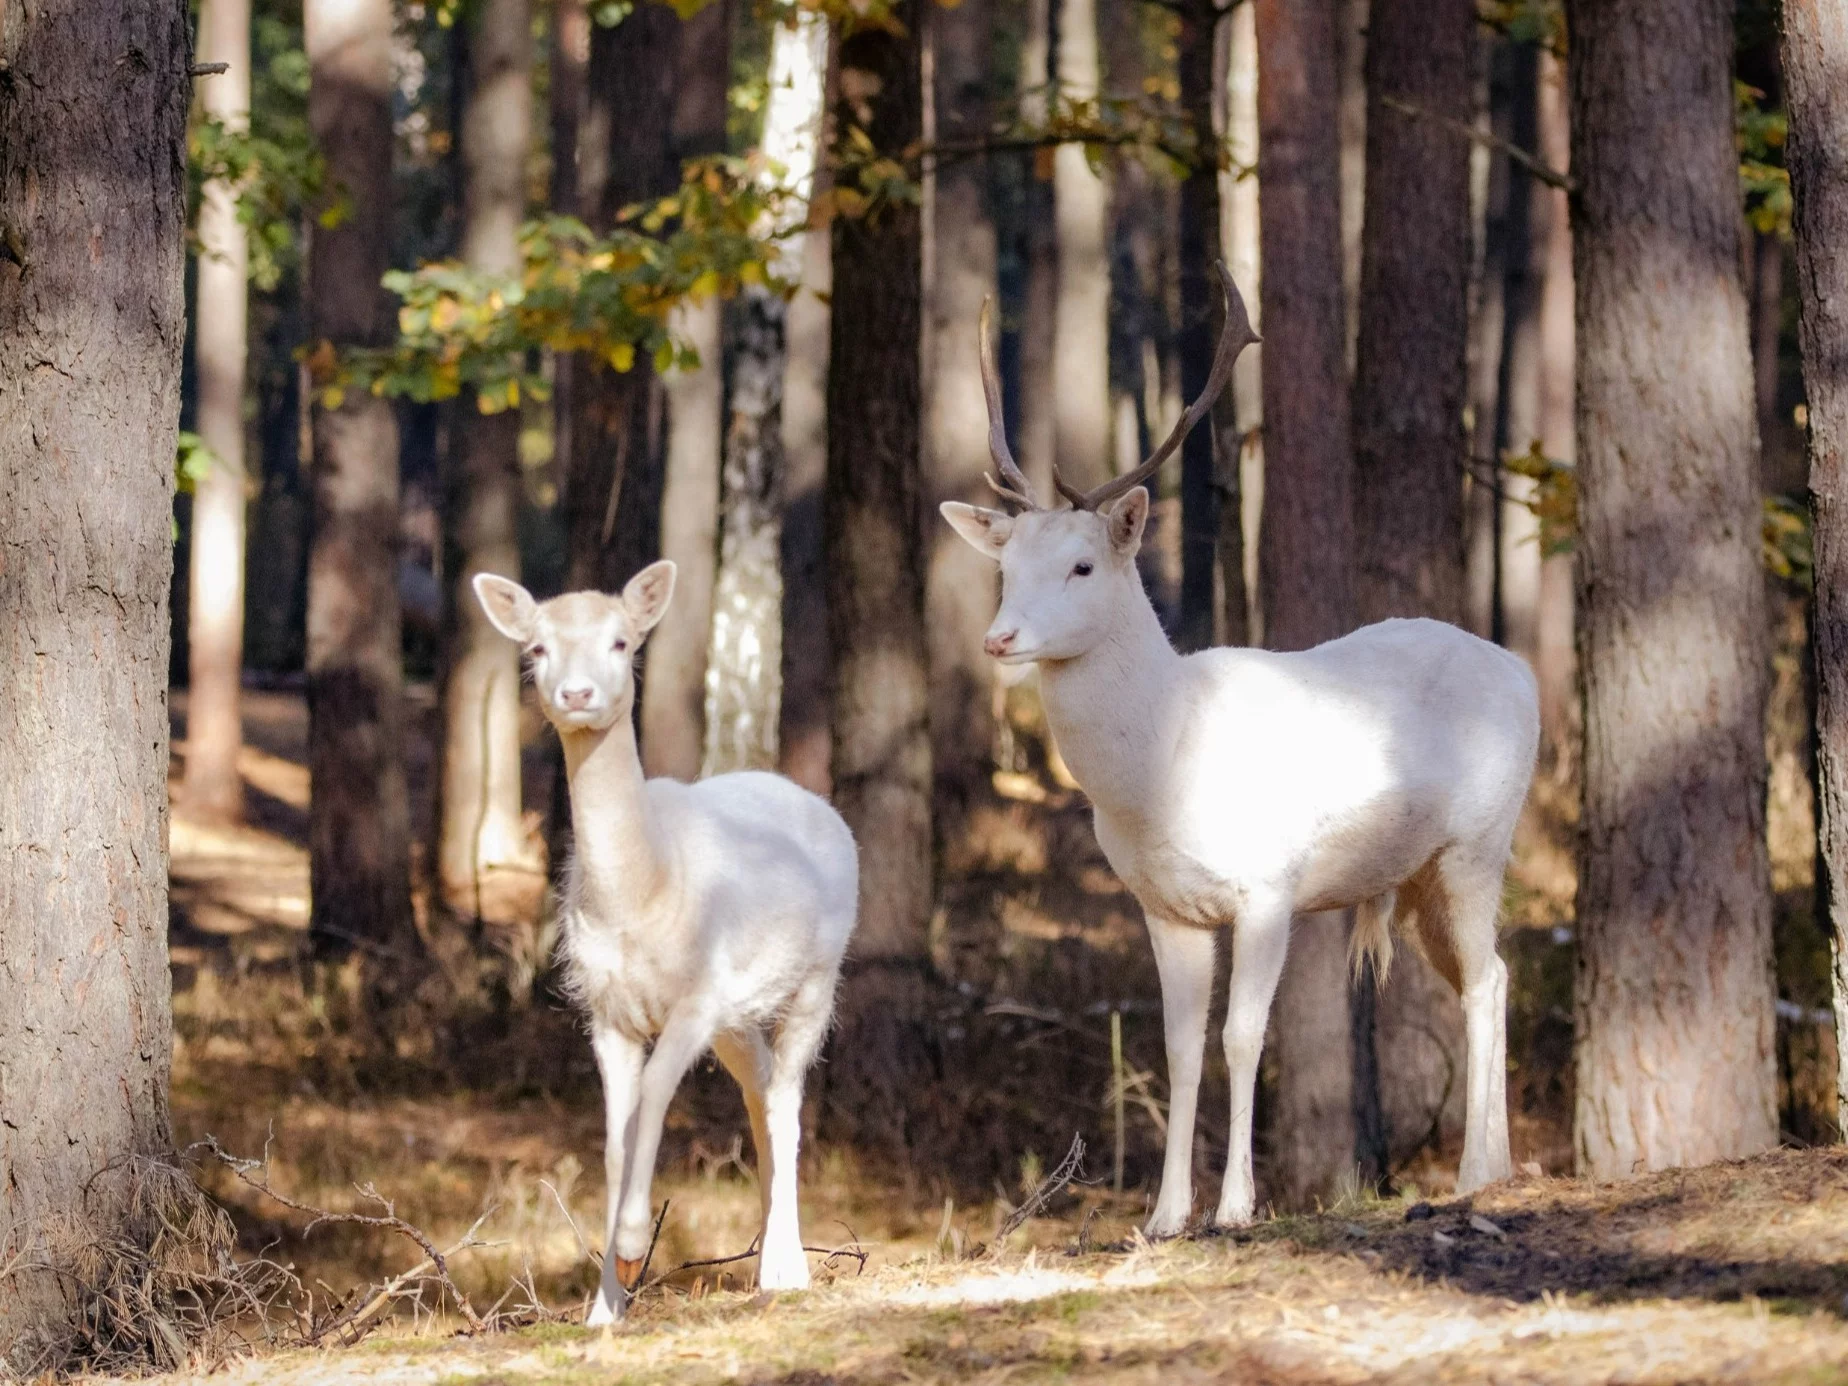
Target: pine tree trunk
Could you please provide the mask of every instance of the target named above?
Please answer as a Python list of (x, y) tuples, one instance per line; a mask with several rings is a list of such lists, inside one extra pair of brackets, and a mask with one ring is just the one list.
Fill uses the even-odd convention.
[[(443, 746), (440, 774), (437, 882), (442, 902), (456, 914), (501, 923), (513, 922), (505, 891), (492, 889), (526, 856), (522, 814), (519, 652), (488, 623), (471, 589), (474, 576), (484, 572), (519, 579), (518, 515), (521, 497), (518, 409), (487, 416), (471, 411), (455, 431), (443, 497), (448, 593), (444, 616)], [(518, 232), (525, 215), (525, 172), (531, 135), (530, 12), (527, 0), (485, 0), (467, 15), (470, 84), (461, 124), (464, 223), (461, 250), (464, 263), (487, 274), (514, 274), (523, 264)]]
[[(1821, 854), (1834, 962), (1834, 1002), (1837, 1036), (1848, 1036), (1848, 12), (1830, 0), (1785, 0), (1782, 57), (1791, 128), (1786, 160), (1791, 171), (1805, 391), (1809, 409), (1809, 468), (1815, 562), (1814, 658), (1818, 684), (1817, 729)], [(1848, 1115), (1848, 1045), (1843, 1045), (1837, 1079), (1838, 1111)]]
[[(1547, 458), (1570, 465), (1575, 461), (1574, 389), (1576, 380), (1572, 240), (1568, 199), (1565, 190), (1535, 183), (1531, 191), (1536, 221), (1534, 239), (1541, 276), (1538, 315), (1538, 403), (1536, 433)], [(1543, 758), (1562, 781), (1573, 774), (1577, 759), (1577, 677), (1574, 643), (1575, 619), (1571, 555), (1540, 553), (1534, 629), (1534, 666), (1539, 686)], [(1536, 100), (1537, 152), (1548, 167), (1565, 171), (1571, 162), (1565, 71), (1552, 53), (1540, 54)], [(1536, 525), (1535, 546), (1541, 544)]]
[[(1425, 616), (1460, 624), (1464, 614), (1463, 479), (1468, 449), (1463, 427), (1468, 381), (1470, 229), (1469, 145), (1437, 121), (1469, 123), (1473, 101), (1474, 10), (1469, 0), (1373, 0), (1365, 64), (1368, 91), (1366, 185), (1353, 429), (1358, 617), (1365, 623), (1396, 616)], [(1358, 1072), (1378, 1072), (1381, 1091), (1356, 1086), (1362, 1175), (1377, 1187), (1386, 1183), (1393, 1163), (1433, 1133), (1461, 1133), (1463, 1034), (1459, 998), (1414, 951), (1402, 949), (1385, 991), (1376, 994), (1370, 973), (1361, 978), (1353, 1000)]]
[[(312, 797), (310, 815), (311, 929), (324, 956), (364, 949), (375, 990), (390, 996), (412, 983), (422, 949), (411, 914), (409, 811), (403, 757), (404, 724), (397, 561), (399, 485), (397, 428), (389, 402), (351, 391), (337, 409), (318, 402), (313, 413), (313, 522), (307, 624), (307, 659)], [(309, 120), (330, 187), (343, 190), (348, 214), (334, 227), (317, 227), (310, 252), (308, 293), (311, 338), (341, 348), (384, 345), (393, 339), (393, 312), (380, 280), (390, 264), (392, 191), (392, 6), (385, 0), (307, 0), (303, 11), (310, 71)]]
[[(1056, 440), (1054, 369), (1059, 273), (1058, 243), (1051, 180), (1052, 158), (1035, 151), (1024, 154), (1027, 169), (1025, 223), (1025, 288), (1018, 334), (1019, 360), (1018, 460), (1038, 496), (1050, 496)], [(1051, 74), (1051, 0), (1026, 0), (1025, 26), (1019, 59), (1018, 110), (1022, 123), (1031, 130), (1045, 126), (1048, 117)]]
[[(962, 155), (937, 161), (927, 209), (934, 237), (923, 445), (926, 515), (947, 499), (978, 503), (990, 494), (981, 477), (988, 466), (986, 410), (979, 364), (977, 328), (984, 300), (996, 293), (996, 229), (987, 204), (987, 159)], [(993, 765), (993, 666), (981, 646), (994, 610), (994, 566), (941, 523), (929, 526), (926, 604), (930, 662), (932, 755), (940, 833), (947, 849), (955, 853), (965, 810), (984, 791)], [(930, 5), (938, 143), (979, 142), (992, 122), (988, 97), (991, 7), (986, 0), (965, 0), (954, 8)]]
[[(662, 554), (678, 567), (673, 603), (659, 627), (651, 634), (642, 703), (643, 758), (648, 774), (691, 780), (698, 776), (705, 745), (706, 659), (712, 636), (713, 600), (717, 574), (719, 509), (724, 448), (723, 303), (715, 297), (682, 305), (675, 313), (675, 335), (695, 349), (700, 359), (697, 368), (669, 372), (663, 382), (667, 400), (667, 459), (662, 505)], [(713, 0), (681, 24), (672, 137), (676, 163), (725, 150), (732, 7), (728, 0)]]
[[(825, 489), (829, 437), (827, 395), (830, 364), (832, 236), (812, 218), (800, 248), (799, 286), (786, 311), (782, 434), (786, 475), (781, 564), (783, 577), (783, 695), (779, 733), (779, 758), (781, 771), (816, 793), (831, 794), (833, 675), (823, 551), (822, 497)], [(832, 105), (838, 75), (832, 27), (823, 24), (824, 111)], [(810, 202), (820, 198), (832, 180), (828, 160), (821, 158), (816, 166)]]
[[(585, 105), (585, 80), (590, 44), (590, 22), (585, 0), (552, 0), (548, 37), (548, 84), (550, 131), (550, 212), (560, 216), (581, 216), (577, 168), (580, 131)], [(573, 435), (576, 359), (571, 353), (558, 353), (552, 362), (553, 475), (561, 480), (570, 477)]]
[(1733, 7), (1725, 0), (1666, 0), (1650, 6), (1579, 0), (1569, 6), (1572, 161), (1578, 185), (1574, 224), (1578, 349), (1579, 516), (1578, 581), (1585, 734), (1579, 887), (1575, 1144), (1580, 1171), (1602, 1178), (1755, 1153), (1776, 1144), (1773, 988), (1765, 814), (1765, 626), (1749, 342), (1738, 269), (1739, 187), (1733, 136)]
[[(1230, 645), (1261, 643), (1261, 613), (1257, 577), (1258, 544), (1255, 523), (1262, 510), (1262, 343), (1244, 350), (1235, 366), (1231, 391), (1235, 431), (1217, 459), (1223, 474), (1220, 553), (1224, 607), (1223, 639)], [(1226, 147), (1233, 166), (1222, 200), (1222, 225), (1227, 263), (1260, 333), (1262, 298), (1258, 182), (1257, 53), (1253, 6), (1239, 5), (1226, 17)]]
[[(1219, 14), (1213, 0), (1189, 0), (1179, 8), (1179, 83), (1182, 109), (1194, 132), (1196, 157), (1180, 188), (1178, 229), (1179, 319), (1177, 324), (1182, 397), (1190, 403), (1204, 390), (1225, 312), (1213, 264), (1220, 258), (1222, 236), (1217, 155), (1219, 144), (1214, 115), (1215, 35)], [(1185, 652), (1213, 645), (1217, 631), (1221, 506), (1228, 476), (1233, 483), (1231, 502), (1237, 506), (1236, 465), (1222, 477), (1214, 462), (1221, 421), (1230, 415), (1233, 403), (1229, 390), (1215, 405), (1212, 427), (1196, 427), (1183, 443), (1181, 465), (1181, 591), (1175, 644)], [(1243, 606), (1242, 580), (1234, 597)]]
[[(900, 1151), (910, 1144), (915, 1105), (907, 1097), (921, 1064), (924, 1023), (919, 972), (928, 967), (928, 922), (932, 898), (931, 778), (923, 588), (920, 463), (921, 212), (913, 205), (896, 201), (859, 217), (837, 216), (833, 222), (833, 305), (828, 396), (829, 443), (824, 515), (828, 617), (833, 655), (833, 777), (835, 802), (855, 834), (860, 850), (860, 905), (853, 974), (847, 979), (828, 1075), (829, 1102), (848, 1137), (864, 1145)], [(920, 138), (922, 109), (917, 0), (904, 0), (894, 9), (904, 35), (867, 27), (839, 39), (839, 95), (834, 113), (836, 138), (844, 142), (857, 126), (879, 151), (902, 151)]]
[[(1348, 631), (1353, 619), (1351, 472), (1341, 262), (1339, 141), (1335, 109), (1326, 96), (1336, 87), (1335, 0), (1257, 0), (1264, 347), (1265, 510), (1259, 548), (1266, 645), (1277, 650), (1304, 649)], [(1275, 1178), (1284, 1203), (1296, 1207), (1330, 1191), (1352, 1164), (1354, 1146), (1344, 915), (1326, 914), (1299, 918), (1273, 1012), (1277, 1082), (1273, 1147)]]
[[(1510, 452), (1525, 453), (1539, 436), (1540, 317), (1544, 282), (1544, 239), (1535, 235), (1546, 204), (1535, 196), (1535, 182), (1518, 169), (1510, 179), (1504, 227), (1502, 330), (1493, 451), (1497, 464)], [(1491, 639), (1536, 663), (1540, 560), (1537, 523), (1529, 506), (1535, 486), (1531, 479), (1501, 470), (1497, 475), (1503, 495), (1494, 512), (1495, 563)], [(1517, 148), (1534, 149), (1538, 146), (1538, 49), (1530, 43), (1510, 44), (1508, 75), (1508, 138)]]
[[(240, 703), (243, 646), (247, 481), (243, 411), (248, 344), (247, 238), (237, 215), (235, 190), (221, 180), (206, 186), (200, 211), (194, 352), (198, 386), (197, 431), (211, 455), (211, 466), (196, 484), (192, 504), (188, 630), (189, 672), (186, 755), (180, 796), (189, 814), (206, 820), (237, 821), (243, 816), (243, 788), (236, 761), (242, 741)], [(207, 0), (200, 10), (199, 38), (200, 62), (229, 62), (228, 70), (203, 82), (201, 90), (203, 109), (233, 131), (248, 128), (251, 57), (249, 0)]]
[(121, 1241), (147, 1246), (159, 1231), (128, 1208), (129, 1162), (169, 1151), (170, 983), (167, 958), (166, 803), (171, 498), (185, 317), (183, 274), (189, 39), (186, 7), (177, 0), (52, 0), (10, 12), (0, 39), (0, 381), (0, 529), (7, 545), (0, 601), (0, 760), (7, 789), (0, 801), (0, 1107), (0, 1267), (0, 1375), (58, 1370), (80, 1329), (70, 1249)]
[[(1109, 370), (1110, 269), (1108, 255), (1108, 199), (1104, 180), (1091, 170), (1082, 146), (1063, 143), (1054, 153), (1053, 194), (1058, 273), (1050, 385), (1054, 420), (1054, 458), (1066, 481), (1081, 488), (1095, 487), (1112, 475)], [(1097, 0), (1060, 0), (1057, 72), (1060, 95), (1069, 100), (1095, 100), (1099, 93)]]

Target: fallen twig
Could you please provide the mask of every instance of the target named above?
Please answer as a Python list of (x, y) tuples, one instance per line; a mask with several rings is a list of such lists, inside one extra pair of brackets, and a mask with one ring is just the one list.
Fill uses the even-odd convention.
[(1058, 1167), (1040, 1182), (1023, 1202), (1008, 1215), (996, 1233), (992, 1246), (998, 1248), (1002, 1241), (1027, 1221), (1043, 1211), (1051, 1199), (1076, 1179), (1082, 1168), (1085, 1145), (1081, 1135), (1075, 1134), (1070, 1148)]

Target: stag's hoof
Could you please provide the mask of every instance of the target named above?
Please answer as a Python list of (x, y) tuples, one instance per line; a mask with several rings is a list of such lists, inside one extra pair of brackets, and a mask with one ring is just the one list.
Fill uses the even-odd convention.
[(593, 1302), (586, 1320), (586, 1327), (605, 1329), (607, 1337), (607, 1331), (622, 1319), (624, 1306), (618, 1302), (614, 1304), (600, 1292)]
[(642, 1276), (644, 1261), (640, 1259), (631, 1260), (618, 1256), (615, 1261), (615, 1271), (618, 1282), (626, 1292), (633, 1294), (639, 1285)]

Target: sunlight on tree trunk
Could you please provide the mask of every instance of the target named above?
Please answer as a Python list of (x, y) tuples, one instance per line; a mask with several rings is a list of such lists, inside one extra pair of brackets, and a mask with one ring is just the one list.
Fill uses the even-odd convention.
[[(585, 77), (590, 45), (590, 20), (584, 0), (552, 0), (548, 37), (548, 86), (550, 129), (550, 209), (555, 216), (583, 216), (579, 202), (577, 157), (585, 100)], [(553, 362), (553, 444), (552, 473), (562, 483), (571, 473), (574, 382), (578, 364), (572, 353), (558, 353)]]
[[(1266, 645), (1279, 651), (1304, 649), (1347, 632), (1353, 624), (1351, 461), (1348, 427), (1341, 264), (1339, 131), (1328, 93), (1336, 89), (1336, 0), (1256, 0), (1265, 351), (1263, 380), (1266, 478), (1260, 561)], [(1288, 1207), (1328, 1195), (1352, 1168), (1355, 1142), (1351, 1089), (1345, 914), (1302, 915), (1293, 932), (1290, 955), (1272, 1013), (1277, 1082), (1273, 1148), (1276, 1189)]]
[[(412, 919), (397, 552), (399, 496), (398, 439), (391, 405), (384, 400), (355, 392), (334, 408), (317, 402), (312, 419), (314, 517), (309, 579), (307, 662), (310, 718), (312, 931), (323, 956), (363, 949), (375, 996), (394, 999), (416, 980), (423, 948)], [(312, 339), (342, 347), (387, 345), (393, 338), (393, 313), (380, 281), (390, 262), (392, 204), (392, 8), (387, 0), (306, 0), (303, 24), (310, 69), (309, 118), (330, 187), (343, 189), (348, 214), (334, 227), (316, 227), (310, 251), (308, 292)]]
[[(1033, 151), (1023, 155), (1027, 167), (1024, 296), (1018, 334), (1020, 389), (1017, 459), (1037, 494), (1050, 495), (1056, 440), (1054, 365), (1059, 274), (1058, 244), (1051, 181), (1052, 159)], [(1051, 75), (1051, 0), (1026, 0), (1017, 89), (1017, 111), (1026, 128), (1042, 128), (1047, 121)]]
[[(1109, 375), (1109, 324), (1108, 199), (1104, 180), (1090, 168), (1083, 146), (1063, 143), (1054, 154), (1053, 193), (1058, 273), (1050, 384), (1055, 422), (1054, 457), (1066, 481), (1083, 489), (1099, 485), (1112, 474)], [(1057, 71), (1060, 94), (1068, 100), (1095, 100), (1099, 93), (1097, 0), (1060, 0)]]
[[(236, 763), (242, 739), (240, 704), (243, 643), (247, 485), (243, 408), (248, 342), (248, 234), (238, 218), (235, 188), (217, 179), (205, 186), (199, 216), (194, 354), (197, 378), (197, 430), (211, 457), (206, 472), (195, 485), (192, 509), (188, 622), (189, 672), (186, 752), (181, 797), (190, 815), (210, 820), (237, 821), (243, 817), (243, 787)], [(201, 83), (203, 110), (233, 132), (248, 130), (251, 70), (250, 0), (207, 0), (200, 11), (199, 61), (229, 63), (228, 70)]]
[[(1837, 1036), (1848, 1036), (1848, 11), (1828, 0), (1784, 0), (1783, 66), (1792, 127), (1787, 155), (1794, 199), (1793, 228), (1797, 256), (1801, 338), (1809, 430), (1809, 472), (1815, 556), (1815, 605), (1813, 644), (1818, 683), (1817, 734), (1821, 846), (1833, 957), (1833, 989)], [(1836, 1083), (1838, 1122), (1848, 1114), (1848, 1045), (1839, 1045)]]
[[(519, 651), (489, 624), (471, 588), (479, 572), (519, 579), (518, 513), (521, 499), (520, 412), (515, 407), (490, 416), (471, 411), (458, 417), (444, 493), (447, 594), (443, 677), (437, 882), (443, 903), (458, 915), (512, 923), (512, 915), (495, 899), (496, 874), (528, 864), (522, 817)], [(516, 273), (522, 264), (519, 231), (525, 215), (525, 173), (531, 135), (530, 12), (527, 0), (486, 0), (457, 22), (467, 23), (470, 82), (461, 124), (464, 218), (461, 253), (468, 266), (489, 273)]]
[[(1467, 123), (1471, 115), (1475, 16), (1470, 0), (1373, 0), (1368, 36), (1365, 201), (1353, 421), (1357, 609), (1360, 621), (1422, 616), (1459, 624), (1464, 614), (1463, 492), (1470, 265), (1470, 146), (1436, 119)], [(1376, 994), (1369, 966), (1352, 996), (1362, 1177), (1377, 1187), (1431, 1135), (1461, 1136), (1463, 1113), (1463, 1026), (1459, 997), (1413, 949), (1401, 949), (1384, 990)], [(1364, 1072), (1379, 1086), (1370, 1094), (1360, 1080)], [(1431, 114), (1423, 120), (1407, 114), (1402, 105)]]
[[(699, 353), (698, 367), (668, 371), (663, 381), (667, 404), (667, 455), (661, 514), (661, 550), (678, 568), (673, 604), (650, 639), (641, 710), (643, 760), (648, 774), (692, 781), (698, 774), (705, 746), (706, 659), (712, 636), (712, 614), (718, 555), (718, 520), (724, 440), (723, 303), (716, 297), (682, 303), (674, 313), (673, 334)], [(676, 163), (725, 150), (726, 90), (730, 75), (731, 3), (715, 0), (680, 24), (672, 135)]]
[[(926, 208), (933, 236), (923, 440), (925, 511), (929, 523), (926, 605), (930, 653), (932, 759), (940, 838), (954, 855), (964, 814), (974, 798), (985, 792), (993, 763), (994, 666), (982, 650), (982, 639), (994, 613), (995, 566), (935, 518), (937, 505), (949, 499), (981, 504), (992, 497), (982, 479), (988, 462), (986, 409), (979, 366), (977, 325), (984, 299), (996, 293), (997, 234), (987, 206), (987, 159), (962, 156), (939, 161), (931, 180)], [(954, 8), (929, 7), (934, 50), (936, 137), (940, 143), (979, 140), (991, 127), (988, 97), (991, 7), (986, 0), (964, 0)]]
[[(1572, 243), (1568, 197), (1564, 190), (1536, 184), (1532, 189), (1536, 217), (1535, 242), (1541, 275), (1538, 327), (1539, 362), (1537, 435), (1547, 458), (1570, 465), (1575, 460), (1574, 395), (1576, 377)], [(1562, 783), (1573, 774), (1577, 759), (1577, 688), (1571, 555), (1541, 553), (1534, 622), (1534, 663), (1540, 691), (1542, 755)], [(1536, 104), (1537, 152), (1546, 166), (1563, 171), (1570, 166), (1570, 145), (1565, 71), (1552, 53), (1540, 54)]]
[[(185, 323), (183, 276), (189, 40), (185, 6), (163, 0), (53, 0), (11, 11), (0, 45), (9, 66), (0, 83), (0, 413), (0, 526), (6, 553), (0, 600), (0, 755), (7, 791), (0, 799), (0, 975), (6, 976), (0, 1035), (0, 1375), (35, 1381), (61, 1371), (90, 1302), (77, 1290), (118, 1243), (143, 1250), (157, 1229), (131, 1209), (132, 1161), (166, 1156), (172, 1145), (167, 1099), (172, 1039), (168, 948), (167, 819), (170, 522)], [(134, 35), (136, 63), (122, 59), (124, 35)]]
[(1765, 834), (1765, 611), (1748, 330), (1739, 277), (1740, 191), (1733, 128), (1733, 7), (1724, 0), (1664, 0), (1646, 8), (1607, 0), (1577, 0), (1568, 6), (1578, 339), (1579, 565), (1585, 732), (1578, 908), (1575, 1143), (1579, 1172), (1603, 1178), (1756, 1153), (1777, 1144), (1770, 895)]
[[(774, 769), (778, 765), (783, 697), (784, 630), (783, 519), (786, 458), (784, 412), (789, 308), (778, 294), (752, 287), (739, 303), (722, 492), (720, 554), (707, 673), (703, 775), (738, 769)], [(828, 36), (826, 20), (806, 11), (793, 23), (774, 26), (761, 151), (795, 196), (785, 215), (779, 269), (788, 279), (801, 279), (807, 242), (826, 240), (802, 231), (814, 182), (825, 97)]]
[[(1235, 366), (1232, 388), (1237, 447), (1224, 449), (1217, 464), (1235, 473), (1238, 504), (1222, 506), (1220, 554), (1227, 605), (1224, 615), (1224, 640), (1234, 645), (1262, 644), (1262, 609), (1258, 579), (1259, 530), (1263, 492), (1263, 441), (1262, 342), (1244, 350)], [(1246, 301), (1255, 328), (1262, 333), (1262, 293), (1258, 159), (1257, 52), (1254, 5), (1238, 5), (1226, 18), (1226, 143), (1232, 169), (1222, 190), (1222, 223), (1226, 262)], [(1243, 611), (1233, 611), (1234, 593), (1245, 602)]]

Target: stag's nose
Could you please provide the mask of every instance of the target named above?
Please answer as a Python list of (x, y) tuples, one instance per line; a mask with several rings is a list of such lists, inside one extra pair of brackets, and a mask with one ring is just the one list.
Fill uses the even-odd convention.
[(561, 685), (556, 691), (555, 700), (561, 711), (583, 711), (591, 708), (595, 695), (595, 687), (587, 682)]
[(1011, 650), (1018, 635), (1018, 629), (999, 633), (990, 632), (984, 639), (984, 650), (990, 657), (1001, 657)]

